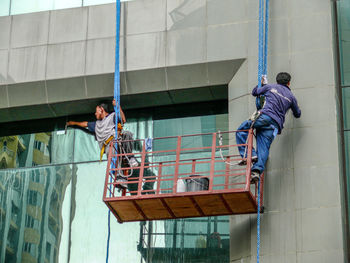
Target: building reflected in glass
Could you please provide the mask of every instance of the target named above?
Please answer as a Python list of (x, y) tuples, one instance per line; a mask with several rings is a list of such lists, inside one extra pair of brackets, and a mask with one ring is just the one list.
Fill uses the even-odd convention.
[[(99, 162), (99, 148), (93, 136), (80, 130), (70, 129), (65, 132), (50, 132), (9, 136), (0, 138), (1, 165), (0, 178), (0, 262), (12, 263), (19, 262), (105, 262), (108, 219), (108, 210), (102, 199), (107, 161)], [(193, 262), (200, 259), (204, 262), (229, 262), (229, 224), (227, 216), (195, 219), (183, 219), (142, 223), (138, 222), (119, 224), (112, 215), (111, 220), (111, 232), (110, 249), (118, 248), (118, 256), (112, 254), (109, 262), (174, 262), (180, 258), (182, 262)], [(146, 118), (130, 119), (125, 126), (137, 138), (161, 137), (176, 134), (206, 133), (221, 130), (227, 130), (227, 114), (156, 120)], [(160, 147), (165, 145), (154, 145)]]

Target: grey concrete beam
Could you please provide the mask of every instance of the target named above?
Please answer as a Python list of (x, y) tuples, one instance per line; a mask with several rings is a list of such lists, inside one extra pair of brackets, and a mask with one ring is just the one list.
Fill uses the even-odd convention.
[[(228, 95), (227, 86), (241, 65), (244, 60), (235, 60), (160, 68), (124, 72), (120, 74), (122, 102), (124, 108), (139, 108), (164, 105), (227, 99)], [(8, 106), (12, 116), (12, 121), (30, 119), (36, 111), (26, 111), (27, 106), (35, 106), (36, 110), (41, 105), (45, 108), (49, 107), (50, 111), (39, 115), (44, 118), (89, 113), (95, 110), (91, 105), (97, 104), (101, 99), (114, 97), (114, 73), (68, 78), (54, 79), (37, 82), (26, 82), (0, 86), (0, 92), (4, 95), (0, 103), (3, 113)], [(76, 105), (76, 107), (69, 107), (82, 100), (87, 100), (92, 103), (85, 105), (81, 103)], [(0, 119), (1, 123), (9, 119)], [(82, 109), (75, 109), (78, 105)], [(7, 89), (9, 100), (7, 102)]]

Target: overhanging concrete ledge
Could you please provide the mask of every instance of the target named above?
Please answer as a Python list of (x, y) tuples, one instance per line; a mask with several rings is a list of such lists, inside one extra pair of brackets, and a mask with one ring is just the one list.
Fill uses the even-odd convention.
[[(227, 86), (242, 64), (244, 59), (231, 60), (151, 69), (125, 72), (121, 72), (121, 93), (122, 107), (126, 109), (132, 109), (185, 103), (227, 99)], [(94, 112), (95, 106), (101, 99), (109, 99), (113, 97), (114, 79), (114, 73), (85, 76), (71, 78), (12, 84), (2, 87), (8, 94), (0, 109), (0, 122), (16, 121), (67, 116)]]

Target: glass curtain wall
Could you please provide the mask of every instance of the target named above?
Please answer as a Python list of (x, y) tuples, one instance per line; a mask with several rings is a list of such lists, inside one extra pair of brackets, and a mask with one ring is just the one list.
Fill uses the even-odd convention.
[[(105, 177), (106, 161), (99, 162), (99, 149), (93, 135), (78, 129), (70, 129), (61, 131), (0, 137), (0, 262), (104, 262), (106, 255), (107, 225), (107, 216), (108, 210), (102, 199)], [(121, 224), (111, 215), (111, 233), (109, 262), (133, 263), (138, 262), (229, 262), (229, 228), (228, 217), (218, 217)], [(219, 130), (227, 130), (228, 126), (227, 114), (158, 120), (147, 118), (129, 119), (124, 128), (134, 133), (135, 138), (142, 138), (213, 132)], [(207, 142), (201, 142), (204, 146)]]
[[(346, 184), (348, 196), (347, 195), (348, 205), (350, 201), (350, 157), (349, 153), (350, 147), (350, 58), (350, 0), (341, 0), (337, 2), (338, 25), (339, 43), (340, 82), (342, 93), (343, 112), (344, 128), (345, 157), (346, 163)], [(350, 220), (350, 213), (348, 216)], [(350, 211), (349, 207), (347, 211)]]
[[(61, 9), (79, 7), (83, 6), (98, 5), (110, 3), (115, 3), (115, 0), (0, 0), (0, 16), (4, 16), (21, 14), (28, 13)], [(136, 1), (134, 0), (121, 0), (121, 2), (132, 1)]]
[(335, 3), (337, 18), (338, 47), (339, 55), (339, 78), (340, 90), (339, 95), (341, 96), (343, 109), (342, 115), (343, 123), (343, 127), (341, 127), (343, 137), (342, 138), (344, 158), (345, 160), (344, 167), (344, 178), (343, 182), (344, 186), (344, 192), (346, 193), (344, 210), (348, 213), (344, 218), (345, 238), (347, 245), (347, 259), (350, 260), (350, 242), (349, 238), (350, 206), (350, 58), (350, 0), (340, 0)]

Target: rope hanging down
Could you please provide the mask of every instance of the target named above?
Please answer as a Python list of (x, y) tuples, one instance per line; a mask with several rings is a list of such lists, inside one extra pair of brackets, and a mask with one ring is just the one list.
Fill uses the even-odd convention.
[[(268, 46), (268, 42), (269, 8), (269, 0), (263, 0), (259, 0), (259, 46), (258, 50), (259, 54), (258, 67), (258, 87), (259, 89), (262, 85), (262, 76), (267, 76), (267, 64)], [(257, 110), (259, 110), (263, 107), (264, 101), (264, 96), (260, 96), (256, 98), (256, 104)], [(264, 6), (264, 1), (265, 1), (265, 5)]]
[[(263, 0), (259, 0), (259, 50), (258, 73), (258, 88), (261, 88), (262, 75), (267, 76), (267, 63), (268, 43), (269, 9), (269, 0)], [(260, 200), (261, 183), (259, 178), (258, 184), (257, 199), (257, 211), (258, 209), (257, 216), (257, 263), (259, 263), (260, 247), (260, 211), (261, 207)], [(258, 109), (262, 107), (261, 99), (257, 97), (256, 104)], [(266, 2), (264, 6), (264, 1)]]
[[(115, 119), (116, 117), (115, 123), (118, 124), (118, 120), (121, 119), (120, 116), (120, 76), (119, 57), (120, 27), (120, 0), (116, 0), (116, 38), (115, 59), (115, 64), (114, 85), (114, 98), (116, 102), (114, 108), (116, 114), (115, 115)], [(110, 230), (110, 210), (108, 210), (108, 229), (107, 246), (106, 259), (106, 263), (108, 263), (109, 255)], [(118, 138), (118, 130), (116, 127), (115, 131), (116, 130), (115, 138)], [(117, 148), (116, 151), (118, 151)], [(113, 161), (112, 164), (114, 163)]]

